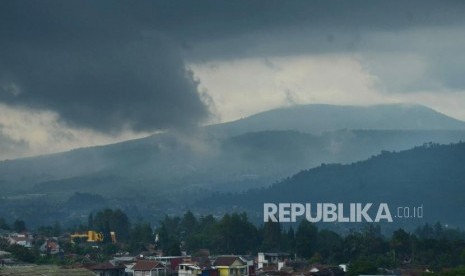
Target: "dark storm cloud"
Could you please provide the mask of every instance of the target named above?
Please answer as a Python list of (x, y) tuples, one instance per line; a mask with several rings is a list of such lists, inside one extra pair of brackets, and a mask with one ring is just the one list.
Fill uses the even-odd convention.
[(114, 12), (107, 10), (102, 6), (89, 5), (80, 7), (76, 2), (3, 2), (1, 11), (0, 82), (0, 101), (7, 104), (52, 110), (58, 113), (61, 120), (72, 126), (85, 127), (104, 132), (116, 132), (125, 128), (143, 131), (191, 126), (206, 118), (209, 110), (202, 101), (197, 89), (197, 84), (179, 56), (177, 47), (167, 36), (155, 29), (145, 29), (125, 16), (122, 9)]
[(145, 16), (140, 17), (146, 25), (161, 26), (184, 43), (185, 48), (198, 56), (192, 58), (228, 58), (264, 55), (286, 55), (300, 53), (327, 53), (357, 50), (366, 47), (364, 40), (365, 35), (380, 32), (400, 32), (407, 29), (456, 26), (463, 27), (464, 21), (465, 1), (444, 1), (440, 4), (436, 1), (312, 1), (279, 1), (275, 0), (261, 1), (213, 1), (188, 1), (150, 2), (143, 8)]
[[(216, 1), (59, 1), (52, 1), (1, 1), (0, 6), (0, 101), (6, 104), (53, 110), (68, 124), (108, 132), (118, 131), (126, 127), (137, 130), (150, 130), (177, 127), (195, 124), (208, 116), (208, 107), (202, 101), (195, 81), (185, 66), (185, 60), (231, 59), (241, 57), (343, 52), (400, 51), (413, 45), (404, 45), (402, 39), (394, 38), (385, 49), (381, 43), (370, 45), (366, 37), (378, 33), (430, 28), (462, 28), (465, 2), (461, 1), (339, 1)], [(455, 65), (435, 75), (446, 86), (457, 88), (465, 86), (456, 70), (464, 67), (462, 61), (454, 59)], [(445, 64), (456, 51), (443, 58), (434, 51), (418, 51), (424, 56), (432, 69), (435, 64)], [(417, 81), (430, 77), (426, 74)], [(432, 54), (437, 59), (429, 59)]]
[(7, 73), (2, 80), (4, 87), (0, 100), (6, 103), (53, 110), (59, 113), (61, 119), (71, 125), (87, 127), (103, 131), (117, 130), (126, 125), (139, 131), (190, 125), (205, 117), (206, 109), (200, 100), (196, 84), (182, 62), (161, 38), (145, 38), (124, 43), (116, 42), (109, 44), (84, 45), (66, 45), (59, 50), (37, 46), (32, 49), (13, 51), (16, 55), (5, 56), (1, 71)]

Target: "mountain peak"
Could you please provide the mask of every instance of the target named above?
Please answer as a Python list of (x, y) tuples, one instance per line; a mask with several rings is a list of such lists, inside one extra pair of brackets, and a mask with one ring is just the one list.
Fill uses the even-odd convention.
[(343, 129), (365, 129), (388, 130), (465, 130), (465, 122), (452, 118), (423, 105), (411, 104), (401, 104), (385, 104), (364, 106), (346, 105), (314, 104), (298, 105), (280, 108), (262, 112), (240, 120), (208, 127), (211, 131), (233, 135), (237, 135), (248, 132), (254, 131), (277, 130), (295, 130), (317, 134), (318, 133)]

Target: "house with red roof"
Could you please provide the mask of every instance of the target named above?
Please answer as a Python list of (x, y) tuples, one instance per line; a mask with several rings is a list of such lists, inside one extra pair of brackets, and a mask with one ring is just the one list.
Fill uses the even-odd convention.
[(41, 245), (39, 249), (41, 253), (55, 255), (61, 252), (60, 247), (60, 246), (57, 239), (55, 238), (48, 238), (50, 239), (46, 239), (46, 241)]
[(157, 276), (166, 275), (166, 267), (161, 263), (157, 261), (147, 260), (138, 260), (134, 266), (133, 265), (132, 269), (134, 272), (134, 276)]

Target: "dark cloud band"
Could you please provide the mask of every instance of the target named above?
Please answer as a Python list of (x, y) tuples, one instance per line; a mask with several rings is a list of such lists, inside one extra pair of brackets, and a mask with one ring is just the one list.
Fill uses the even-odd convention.
[[(7, 104), (56, 111), (59, 115), (61, 120), (72, 126), (89, 128), (107, 133), (116, 132), (126, 128), (138, 131), (149, 131), (157, 129), (182, 128), (195, 125), (209, 116), (208, 108), (202, 101), (198, 91), (198, 85), (180, 57), (178, 47), (157, 30), (144, 31), (140, 26), (132, 26), (126, 22), (122, 22), (120, 17), (100, 17), (97, 6), (94, 14), (87, 10), (81, 15), (78, 10), (68, 11), (72, 18), (66, 18), (64, 14), (55, 15), (50, 7), (46, 5), (37, 7), (38, 12), (34, 13), (34, 7), (16, 5), (10, 8), (11, 14), (1, 30), (4, 39), (0, 47), (0, 101)], [(63, 11), (63, 6), (55, 9)]]
[[(58, 113), (61, 120), (70, 125), (90, 128), (105, 132), (117, 132), (125, 128), (141, 131), (189, 126), (199, 123), (209, 115), (208, 106), (202, 102), (197, 83), (185, 66), (185, 58), (192, 60), (222, 58), (227, 59), (242, 56), (359, 51), (377, 51), (366, 44), (365, 35), (378, 32), (398, 32), (410, 28), (422, 28), (464, 25), (464, 1), (444, 1), (439, 4), (435, 1), (309, 1), (219, 1), (215, 0), (195, 1), (20, 1), (0, 1), (0, 101), (7, 104), (52, 110)], [(464, 85), (454, 73), (438, 74), (439, 83), (460, 88)], [(399, 51), (405, 48), (402, 40), (392, 47)], [(461, 61), (454, 68), (465, 68)], [(432, 63), (445, 61), (439, 56), (439, 61), (427, 60)]]

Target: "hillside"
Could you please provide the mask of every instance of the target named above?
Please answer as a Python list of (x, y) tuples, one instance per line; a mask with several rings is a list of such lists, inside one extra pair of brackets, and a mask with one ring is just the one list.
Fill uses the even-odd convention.
[[(196, 201), (204, 199), (215, 193), (236, 192), (268, 186), (302, 170), (318, 166), (323, 163), (348, 163), (369, 158), (383, 150), (394, 151), (404, 150), (429, 142), (446, 144), (465, 140), (465, 129), (459, 129), (463, 122), (452, 119), (426, 108), (414, 106), (406, 109), (418, 110), (396, 114), (403, 119), (381, 125), (376, 129), (339, 129), (340, 123), (333, 125), (334, 129), (322, 132), (302, 130), (311, 126), (299, 117), (293, 117), (297, 129), (280, 130), (273, 115), (263, 122), (262, 128), (277, 127), (275, 130), (252, 131), (235, 135), (220, 135), (211, 129), (217, 126), (199, 129), (194, 133), (178, 133), (170, 132), (110, 145), (78, 149), (62, 153), (0, 162), (0, 187), (2, 194), (0, 205), (0, 217), (23, 217), (31, 222), (38, 217), (35, 212), (24, 206), (42, 206), (41, 211), (47, 213), (51, 221), (69, 219), (71, 213), (75, 217), (106, 204), (135, 212), (138, 216), (156, 212), (180, 212)], [(364, 119), (380, 123), (376, 118), (387, 116), (384, 108), (321, 106), (316, 109), (332, 110), (333, 114), (328, 115), (333, 121), (342, 120), (340, 110), (351, 110), (345, 117), (356, 117), (368, 110), (373, 114)], [(401, 129), (414, 120), (422, 122), (423, 129)], [(76, 197), (87, 203), (80, 207), (75, 197), (76, 193), (86, 193), (89, 200), (81, 196)], [(313, 110), (316, 106), (304, 106), (285, 109), (290, 110)], [(389, 106), (389, 110), (400, 110), (402, 106)], [(253, 116), (242, 121), (253, 122), (257, 117)], [(235, 124), (223, 124), (223, 128), (230, 128)], [(93, 199), (100, 195), (101, 202)], [(441, 125), (452, 129), (439, 129)], [(56, 211), (57, 203), (61, 210)], [(378, 109), (381, 114), (375, 116)], [(44, 202), (50, 205), (48, 209)], [(137, 209), (133, 204), (137, 202)]]
[(393, 104), (366, 106), (333, 105), (321, 104), (312, 104), (308, 105), (299, 105), (285, 108), (281, 108), (263, 112), (240, 120), (222, 124), (210, 126), (209, 130), (216, 133), (227, 135), (237, 135), (253, 131), (278, 130), (296, 130), (316, 134), (324, 132), (343, 129), (386, 130), (426, 130), (465, 129), (465, 123), (440, 113), (430, 108), (421, 105), (399, 104)]
[[(412, 105), (350, 106), (319, 105), (304, 105), (267, 111), (238, 121), (205, 127), (193, 133), (171, 133), (157, 134), (144, 138), (110, 145), (78, 149), (62, 153), (0, 162), (0, 186), (6, 187), (26, 188), (41, 182), (98, 174), (123, 175), (130, 178), (157, 179), (164, 180), (186, 175), (204, 170), (219, 169), (237, 171), (251, 166), (254, 172), (255, 164), (249, 164), (248, 159), (253, 163), (255, 157), (262, 161), (271, 157), (271, 162), (286, 163), (290, 162), (297, 166), (294, 171), (318, 165), (323, 162), (350, 162), (365, 158), (382, 150), (398, 150), (405, 149), (428, 142), (446, 143), (455, 142), (465, 138), (465, 123), (446, 116), (424, 106)], [(220, 162), (225, 158), (237, 161), (237, 164)], [(219, 162), (227, 167), (217, 167)]]
[(465, 197), (465, 143), (459, 143), (450, 145), (429, 144), (400, 152), (391, 152), (385, 151), (366, 160), (345, 165), (337, 164), (322, 165), (312, 169), (302, 171), (268, 188), (254, 189), (242, 194), (217, 196), (208, 200), (199, 203), (199, 207), (206, 206), (205, 202), (209, 204), (209, 208), (241, 209), (263, 216), (263, 203), (267, 202), (276, 203), (298, 202), (303, 203), (359, 203), (378, 203), (385, 202), (389, 204), (394, 211), (397, 207), (407, 207), (424, 206), (424, 219), (397, 220), (398, 223), (410, 224), (440, 221), (453, 227), (457, 226), (464, 227)]

